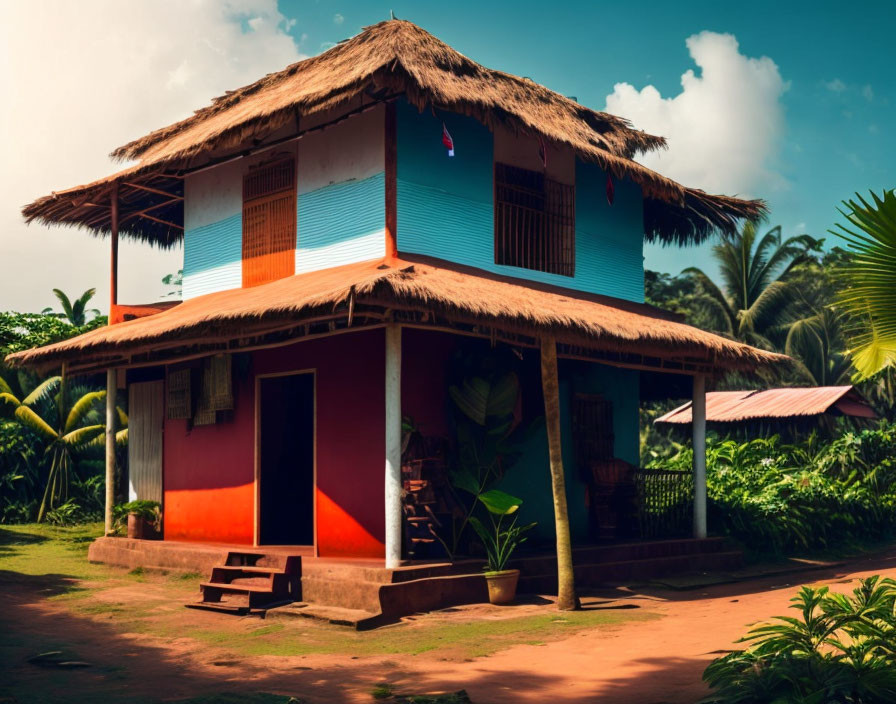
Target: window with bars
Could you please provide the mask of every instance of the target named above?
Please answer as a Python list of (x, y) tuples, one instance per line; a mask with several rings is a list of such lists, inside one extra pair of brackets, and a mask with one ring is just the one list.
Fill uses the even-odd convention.
[(613, 416), (612, 403), (602, 395), (576, 393), (573, 398), (572, 417), (572, 435), (577, 464), (584, 475), (590, 475), (591, 463), (608, 461), (615, 457), (614, 448), (615, 438), (613, 430)]
[(242, 250), (242, 283), (245, 288), (293, 275), (295, 271), (296, 225), (296, 198), (295, 161), (291, 156), (256, 166), (244, 176), (242, 225), (243, 229)]
[(575, 273), (575, 220), (574, 187), (548, 178), (542, 173), (500, 163), (495, 163), (495, 263), (551, 273), (572, 277)]

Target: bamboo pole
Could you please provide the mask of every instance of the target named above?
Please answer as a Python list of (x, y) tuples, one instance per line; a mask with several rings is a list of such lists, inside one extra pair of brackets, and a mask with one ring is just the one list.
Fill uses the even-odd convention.
[(541, 367), (542, 383), (545, 406), (545, 417), (549, 449), (550, 469), (554, 507), (555, 521), (558, 580), (558, 609), (563, 610), (575, 610), (580, 606), (575, 591), (572, 552), (561, 444), (559, 387), (556, 342), (553, 338), (541, 338)]

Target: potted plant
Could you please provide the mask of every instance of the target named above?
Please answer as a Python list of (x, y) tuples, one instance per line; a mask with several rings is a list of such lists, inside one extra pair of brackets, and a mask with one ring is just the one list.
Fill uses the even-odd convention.
[[(490, 490), (479, 495), (478, 500), (486, 508), (491, 525), (487, 526), (475, 516), (470, 517), (470, 522), (482, 541), (487, 553), (487, 564), (485, 568), (485, 576), (488, 588), (490, 604), (506, 604), (512, 602), (515, 597), (520, 570), (514, 569), (505, 569), (512, 554), (518, 546), (526, 540), (526, 533), (537, 524), (533, 523), (523, 526), (518, 525), (518, 510), (523, 501), (499, 490)], [(514, 516), (507, 524), (508, 516)]]
[(135, 500), (115, 507), (116, 526), (118, 530), (126, 524), (128, 538), (143, 539), (161, 539), (161, 506), (159, 502), (147, 500)]

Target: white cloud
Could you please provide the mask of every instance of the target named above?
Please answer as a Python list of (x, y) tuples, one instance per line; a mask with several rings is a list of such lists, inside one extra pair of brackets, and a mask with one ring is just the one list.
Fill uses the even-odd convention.
[(340, 13), (336, 13), (333, 17), (333, 21), (336, 25), (340, 25), (343, 24), (344, 20), (344, 16)]
[(766, 193), (770, 184), (780, 188), (783, 178), (773, 171), (773, 164), (784, 125), (781, 96), (788, 89), (775, 63), (769, 57), (751, 58), (740, 53), (735, 36), (705, 31), (687, 38), (686, 45), (701, 74), (688, 69), (681, 77), (682, 92), (665, 99), (652, 84), (639, 90), (627, 83), (616, 84), (606, 101), (606, 110), (630, 119), (637, 128), (666, 137), (669, 144), (668, 150), (645, 155), (639, 158), (643, 163), (685, 184), (716, 192), (754, 196)]
[(864, 98), (869, 102), (873, 101), (874, 96), (873, 87), (869, 84), (865, 84), (861, 89), (861, 93)]
[[(139, 3), (116, 0), (41, 0), (4, 4), (0, 26), (0, 82), (5, 100), (0, 115), (0, 144), (4, 161), (0, 174), (0, 257), (6, 273), (0, 279), (0, 309), (37, 310), (54, 303), (50, 289), (57, 286), (75, 296), (88, 287), (98, 287), (97, 307), (108, 307), (108, 243), (70, 229), (23, 226), (19, 212), (22, 205), (44, 194), (98, 178), (119, 168), (105, 156), (115, 147), (187, 115), (226, 90), (238, 87), (301, 58), (287, 29), (288, 21), (277, 9), (276, 0), (157, 0)], [(180, 252), (161, 253), (146, 246), (121, 244), (121, 302), (146, 302), (163, 292), (159, 277), (179, 267)]]
[(840, 93), (844, 92), (846, 90), (847, 86), (843, 81), (838, 78), (835, 78), (830, 81), (825, 82), (824, 86), (831, 92)]

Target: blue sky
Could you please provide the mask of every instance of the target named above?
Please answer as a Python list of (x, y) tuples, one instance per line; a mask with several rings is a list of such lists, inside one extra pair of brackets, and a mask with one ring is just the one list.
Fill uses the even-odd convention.
[[(0, 24), (0, 80), (6, 101), (0, 113), (0, 146), (6, 168), (0, 167), (0, 261), (15, 262), (14, 276), (0, 277), (0, 310), (38, 311), (56, 303), (50, 291), (56, 286), (75, 296), (89, 287), (97, 287), (96, 307), (108, 306), (108, 243), (73, 229), (22, 224), (20, 206), (39, 196), (98, 178), (121, 168), (106, 157), (114, 148), (190, 114), (213, 98), (321, 50), (394, 13), (415, 22), (482, 64), (534, 79), (595, 109), (610, 109), (632, 119), (637, 127), (668, 137), (671, 149), (645, 163), (684, 183), (716, 192), (766, 198), (772, 208), (771, 224), (781, 224), (787, 234), (824, 235), (837, 218), (836, 206), (855, 192), (896, 187), (896, 138), (893, 134), (896, 3), (755, 2), (748, 6), (726, 2), (468, 2), (408, 2), (404, 0), (139, 0), (22, 0), (5, 4), (5, 21)], [(121, 302), (148, 302), (168, 293), (160, 279), (180, 267), (181, 250), (162, 252), (124, 239), (120, 252)], [(693, 263), (713, 270), (707, 246), (698, 249), (647, 247), (646, 266), (676, 273)], [(46, 75), (53, 75), (53, 90), (46, 90)]]
[[(772, 59), (786, 87), (779, 99), (782, 120), (764, 165), (770, 174), (751, 185), (749, 195), (766, 199), (771, 207), (770, 224), (781, 224), (788, 235), (804, 231), (822, 237), (837, 218), (836, 206), (857, 191), (896, 187), (896, 137), (893, 130), (896, 95), (894, 31), (896, 24), (896, 2), (756, 2), (749, 4), (722, 2), (583, 2), (546, 4), (542, 2), (485, 3), (481, 2), (309, 2), (280, 0), (279, 11), (296, 22), (291, 29), (302, 51), (310, 55), (369, 24), (388, 18), (390, 7), (399, 18), (412, 20), (462, 52), (485, 65), (529, 77), (594, 109), (604, 109), (616, 83), (627, 82), (639, 90), (652, 84), (665, 99), (681, 93), (681, 75), (690, 68), (698, 72), (684, 40), (703, 31), (733, 34), (744, 57)], [(648, 247), (647, 267), (674, 272), (694, 263), (712, 268), (706, 246), (697, 250)], [(761, 120), (762, 103), (740, 110), (745, 120)], [(724, 152), (714, 155), (718, 163), (727, 159)]]

